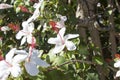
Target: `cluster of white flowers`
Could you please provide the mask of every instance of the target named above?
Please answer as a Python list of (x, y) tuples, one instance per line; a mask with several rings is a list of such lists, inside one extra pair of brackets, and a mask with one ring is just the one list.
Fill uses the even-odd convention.
[[(29, 45), (30, 43), (29, 49), (28, 51), (24, 50), (19, 50), (15, 48), (13, 48), (6, 54), (5, 59), (1, 60), (0, 63), (0, 80), (6, 80), (10, 74), (14, 77), (17, 77), (22, 74), (22, 71), (20, 63), (23, 63), (27, 73), (31, 75), (32, 76), (34, 76), (38, 74), (39, 73), (38, 66), (46, 67), (50, 66), (49, 64), (41, 59), (39, 58), (42, 56), (38, 56), (43, 53), (39, 51), (40, 50), (35, 49), (36, 39), (33, 35), (34, 27), (34, 23), (33, 21), (37, 19), (39, 17), (40, 13), (39, 9), (41, 6), (43, 2), (43, 0), (39, 0), (39, 2), (34, 5), (35, 10), (32, 16), (25, 21), (22, 22), (22, 27), (23, 29), (19, 31), (18, 32), (16, 35), (16, 39), (21, 40), (21, 42), (20, 46), (21, 46), (27, 42)], [(75, 38), (79, 36), (78, 34), (69, 34), (64, 36), (66, 29), (64, 22), (68, 19), (67, 18), (66, 16), (58, 15), (58, 18), (60, 18), (60, 21), (56, 22), (56, 24), (57, 25), (53, 26), (59, 29), (57, 33), (57, 37), (55, 38), (49, 38), (48, 41), (49, 44), (55, 44), (55, 48), (53, 49), (53, 53), (56, 54), (61, 52), (65, 47), (66, 46), (69, 51), (75, 50), (76, 48), (75, 44), (71, 41), (67, 41), (70, 39)], [(5, 34), (8, 29), (8, 27), (4, 26), (1, 30), (4, 31)]]
[(31, 47), (30, 46), (28, 54), (25, 50), (18, 50), (15, 48), (12, 49), (6, 54), (5, 59), (1, 60), (0, 63), (0, 72), (1, 70), (0, 76), (0, 80), (6, 80), (10, 73), (13, 77), (17, 77), (21, 75), (19, 74), (22, 74), (22, 71), (20, 67), (20, 63), (24, 61), (24, 65), (27, 72), (29, 74), (32, 76), (34, 76), (38, 74), (39, 72), (38, 68), (36, 67), (39, 65), (43, 67), (48, 67), (49, 65), (49, 64), (39, 58), (38, 55), (41, 54), (39, 51)]
[[(16, 39), (21, 39), (21, 46), (27, 41), (28, 44), (30, 44), (29, 50), (28, 52), (24, 50), (18, 50), (15, 48), (13, 48), (6, 54), (5, 59), (1, 60), (0, 63), (0, 80), (7, 80), (7, 79), (10, 74), (14, 77), (17, 77), (22, 74), (22, 70), (20, 64), (21, 62), (24, 63), (25, 68), (28, 74), (31, 74), (29, 75), (34, 76), (38, 74), (39, 72), (38, 67), (37, 69), (38, 65), (44, 67), (48, 67), (49, 65), (48, 63), (39, 58), (40, 57), (39, 55), (43, 53), (38, 51), (40, 50), (35, 49), (36, 40), (34, 36), (33, 37), (32, 33), (34, 29), (34, 25), (33, 21), (38, 18), (40, 14), (39, 9), (43, 2), (43, 0), (40, 0), (39, 3), (35, 3), (35, 10), (33, 14), (27, 21), (23, 21), (22, 24), (23, 29), (19, 31), (16, 35)], [(3, 31), (6, 35), (6, 31), (10, 31), (9, 30), (8, 26), (3, 26), (2, 28), (1, 26), (1, 31)]]

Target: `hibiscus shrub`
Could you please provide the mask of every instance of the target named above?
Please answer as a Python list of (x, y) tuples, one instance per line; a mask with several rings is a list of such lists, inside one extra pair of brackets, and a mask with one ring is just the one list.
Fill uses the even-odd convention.
[[(83, 40), (80, 38), (78, 30), (76, 27), (76, 24), (78, 21), (75, 16), (75, 13), (77, 5), (76, 6), (77, 1), (76, 0), (72, 1), (70, 0), (72, 5), (68, 4), (67, 0), (0, 0), (0, 54), (0, 80), (99, 80), (99, 71), (97, 71), (96, 66), (103, 66), (103, 73), (105, 70), (106, 79), (109, 79), (109, 76), (114, 75), (112, 70), (115, 70), (110, 66), (103, 60), (102, 55), (98, 55), (92, 56), (92, 59), (87, 59), (90, 54), (91, 50), (95, 51), (99, 53), (99, 49), (95, 48), (93, 44), (85, 44)], [(115, 67), (119, 67), (119, 66), (116, 62)], [(113, 65), (112, 61), (109, 65)]]

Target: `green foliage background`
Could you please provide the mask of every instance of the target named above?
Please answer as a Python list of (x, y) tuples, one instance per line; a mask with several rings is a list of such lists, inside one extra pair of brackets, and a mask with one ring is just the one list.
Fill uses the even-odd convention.
[[(43, 50), (43, 52), (42, 59), (47, 61), (51, 66), (47, 68), (45, 68), (39, 67), (40, 72), (39, 75), (33, 77), (29, 75), (25, 72), (24, 67), (23, 68), (24, 72), (23, 73), (20, 77), (16, 78), (13, 78), (11, 75), (8, 80), (99, 80), (98, 70), (97, 72), (96, 67), (98, 65), (99, 65), (103, 67), (103, 72), (105, 73), (104, 75), (106, 76), (106, 80), (113, 80), (113, 75), (114, 77), (115, 73), (112, 69), (113, 69), (113, 60), (109, 63), (108, 63), (103, 59), (102, 55), (92, 55), (91, 60), (87, 60), (88, 56), (90, 56), (91, 50), (99, 52), (99, 48), (98, 50), (94, 45), (95, 44), (85, 44), (82, 38), (77, 38), (72, 40), (76, 45), (77, 49), (74, 51), (67, 51), (66, 49), (62, 52), (60, 54), (54, 55), (51, 52), (51, 48), (54, 47), (54, 46), (47, 43), (47, 41), (50, 37), (54, 37), (57, 35), (51, 29), (49, 23), (49, 21), (53, 20), (55, 21), (59, 21), (58, 17), (57, 19), (57, 14), (60, 14), (68, 17), (67, 21), (65, 22), (67, 30), (66, 33), (75, 33), (73, 34), (79, 33), (78, 28), (77, 30), (76, 24), (78, 23), (78, 19), (75, 16), (77, 5), (77, 0), (71, 0), (71, 1), (70, 5), (67, 1), (68, 0), (45, 0), (44, 3), (44, 4), (40, 10), (41, 12), (41, 14), (38, 19), (34, 21), (35, 25), (34, 37), (35, 36), (37, 40), (37, 49), (42, 50)], [(5, 3), (14, 5), (14, 7), (13, 8), (0, 10), (0, 25), (1, 27), (10, 23), (14, 23), (19, 25), (20, 27), (20, 29), (22, 29), (21, 25), (22, 21), (24, 21), (28, 19), (32, 14), (31, 13), (23, 12), (19, 9), (19, 6), (25, 6), (31, 12), (35, 11), (34, 10), (33, 6), (34, 2), (29, 2), (29, 0), (0, 0), (1, 3)], [(19, 49), (24, 49), (27, 45), (20, 47), (20, 40), (16, 40), (15, 36), (17, 32), (11, 30), (4, 34), (4, 33), (0, 31), (0, 37), (3, 37), (3, 40), (1, 44), (0, 45), (0, 49), (3, 55), (5, 56), (8, 51), (13, 47), (17, 47)], [(117, 10), (115, 13), (115, 27), (116, 32), (120, 33), (120, 25), (119, 21), (120, 16)], [(101, 36), (102, 40), (101, 42), (104, 47), (107, 46), (108, 46), (107, 37), (108, 36), (107, 32), (101, 32)], [(107, 0), (99, 0), (103, 7), (101, 7), (98, 9), (97, 10), (98, 13), (104, 12), (104, 10), (107, 5)], [(45, 31), (43, 31), (43, 26), (45, 22), (47, 25), (47, 30)], [(108, 17), (109, 15), (108, 11), (102, 16)], [(107, 20), (106, 18), (104, 21), (104, 25), (108, 25)], [(119, 44), (118, 42), (117, 47), (118, 53), (119, 51)], [(109, 50), (105, 50), (108, 52), (109, 54)]]

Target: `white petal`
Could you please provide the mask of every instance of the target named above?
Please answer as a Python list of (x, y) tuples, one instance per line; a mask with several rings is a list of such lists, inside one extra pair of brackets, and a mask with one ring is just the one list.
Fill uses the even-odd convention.
[(31, 62), (37, 64), (35, 65), (39, 65), (43, 67), (48, 67), (50, 65), (48, 63), (42, 60), (38, 57), (39, 53), (39, 51), (34, 49), (30, 60)]
[(13, 77), (17, 77), (21, 74), (21, 70), (20, 66), (16, 65), (14, 65), (11, 69), (11, 74)]
[(32, 6), (35, 8), (36, 8), (31, 18), (28, 19), (29, 22), (33, 21), (39, 17), (40, 13), (39, 9), (43, 1), (42, 1), (38, 3), (36, 3)]
[(120, 67), (120, 61), (116, 61), (118, 62), (114, 63), (114, 67), (117, 67), (115, 68)]
[(19, 31), (16, 35), (16, 39), (21, 39), (21, 37), (25, 34), (21, 31), (23, 30)]
[(1, 79), (0, 77), (0, 80), (7, 80), (8, 77), (10, 73), (9, 71), (6, 71), (2, 77)]
[(26, 31), (27, 31), (28, 23), (27, 21), (23, 21), (22, 24), (23, 30)]
[(28, 29), (31, 34), (34, 29), (34, 23), (32, 21), (30, 24), (29, 22)]
[(61, 21), (66, 21), (67, 19), (67, 17), (66, 16), (62, 16), (60, 17)]
[(56, 45), (54, 49), (53, 48), (53, 53), (56, 54), (60, 52), (64, 49), (65, 45)]
[(26, 21), (25, 20), (22, 24), (23, 28), (23, 32), (30, 32), (31, 33), (34, 29), (34, 23), (33, 22), (29, 23)]
[(29, 17), (31, 18), (28, 18), (27, 22), (29, 23), (35, 20), (33, 16)]
[(21, 41), (21, 44), (19, 45), (23, 45), (26, 41), (27, 37), (25, 36), (24, 36)]
[(63, 21), (60, 21), (56, 23), (57, 25), (56, 26), (57, 28), (61, 28), (65, 27), (65, 25)]
[(16, 49), (15, 54), (27, 55), (27, 52), (24, 50), (17, 50)]
[(1, 69), (1, 68), (5, 68), (3, 67), (1, 67), (7, 65), (5, 61), (6, 60), (2, 60), (1, 62), (0, 60), (0, 71)]
[(6, 70), (2, 71), (1, 71), (0, 75), (0, 80), (1, 80), (1, 77), (2, 79), (5, 74), (6, 74)]
[(64, 37), (67, 41), (67, 39), (75, 38), (79, 36), (79, 34), (69, 34)]
[(27, 43), (31, 44), (35, 44), (36, 42), (36, 41), (35, 37), (29, 36), (27, 36)]
[(26, 62), (25, 65), (25, 66), (27, 73), (28, 73), (32, 76), (34, 76), (38, 74), (39, 72), (39, 70), (38, 70), (36, 65), (35, 64), (30, 62)]
[(34, 20), (38, 18), (40, 14), (39, 9), (40, 8), (36, 8), (36, 11), (35, 9), (34, 13), (32, 17), (34, 18)]
[(31, 48), (33, 51), (33, 56), (37, 57), (40, 53), (41, 54), (37, 49), (33, 49)]
[[(37, 61), (35, 61), (39, 59), (39, 56), (40, 58), (43, 52), (43, 50), (37, 51), (39, 50), (33, 49), (33, 52), (31, 58), (34, 63), (38, 62)], [(37, 58), (38, 59), (36, 59), (36, 58)]]
[(34, 8), (38, 8), (40, 6), (39, 3), (35, 3), (33, 6)]
[(39, 0), (39, 3), (36, 3), (32, 6), (35, 8), (39, 8), (42, 4), (43, 0)]
[(7, 69), (8, 69), (8, 67), (7, 63), (3, 60), (1, 61), (0, 62), (0, 78), (5, 74)]
[(61, 37), (62, 39), (65, 33), (66, 28), (64, 26), (63, 29), (62, 27), (57, 35), (57, 38), (61, 39)]
[(57, 17), (61, 19), (61, 21), (66, 21), (67, 19), (67, 17), (65, 16), (60, 15), (62, 14), (57, 14)]
[(66, 41), (65, 44), (68, 50), (71, 51), (76, 49), (76, 47), (74, 43), (70, 41)]
[(32, 36), (27, 36), (27, 43), (32, 44)]
[(12, 49), (7, 53), (5, 57), (6, 57), (6, 61), (10, 63), (12, 62), (12, 59), (15, 53), (16, 49), (17, 48), (14, 48)]
[(62, 42), (57, 38), (49, 38), (48, 41), (49, 44), (59, 44), (57, 43)]
[(0, 9), (5, 9), (13, 7), (13, 5), (2, 3), (0, 5)]
[(23, 55), (24, 54), (17, 54), (13, 59), (14, 64), (15, 63), (19, 63), (23, 61), (27, 58), (27, 54)]
[(2, 28), (1, 26), (1, 31), (9, 31), (11, 29), (7, 26), (3, 26)]
[(118, 72), (117, 70), (116, 77), (119, 77), (120, 75), (120, 69)]
[(32, 60), (35, 64), (36, 62), (36, 65), (39, 65), (43, 67), (47, 67), (50, 66), (48, 63), (42, 60), (38, 57), (36, 56), (37, 57), (33, 57)]
[(36, 8), (36, 9), (33, 14), (33, 15), (26, 21), (31, 22), (38, 18), (40, 14), (39, 9), (40, 8)]

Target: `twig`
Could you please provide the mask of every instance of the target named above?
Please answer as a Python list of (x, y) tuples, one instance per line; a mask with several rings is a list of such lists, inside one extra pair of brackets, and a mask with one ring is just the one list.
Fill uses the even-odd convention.
[[(94, 62), (89, 61), (77, 60), (70, 60), (68, 61), (67, 61), (59, 65), (48, 68), (48, 71), (52, 71), (61, 67), (62, 66), (69, 64), (76, 63), (76, 62), (80, 63), (84, 63), (92, 65), (96, 65), (103, 66), (101, 65), (100, 65)], [(105, 66), (107, 67), (112, 70), (112, 71), (117, 72), (117, 69), (114, 68), (109, 65)]]
[(117, 72), (117, 69), (114, 68), (109, 65), (107, 65), (108, 68), (115, 72)]
[(77, 60), (69, 60), (71, 61), (67, 61), (61, 64), (54, 67), (48, 69), (48, 71), (52, 71), (64, 65), (70, 64), (78, 62), (80, 63), (84, 63), (92, 65), (96, 65), (98, 64), (90, 61)]
[(115, 0), (115, 2), (119, 12), (120, 14), (120, 6), (117, 0)]

